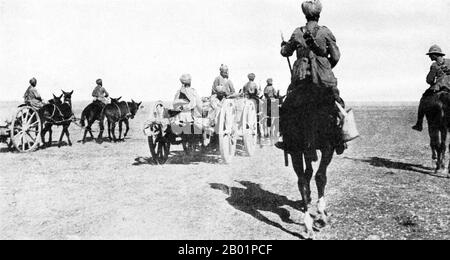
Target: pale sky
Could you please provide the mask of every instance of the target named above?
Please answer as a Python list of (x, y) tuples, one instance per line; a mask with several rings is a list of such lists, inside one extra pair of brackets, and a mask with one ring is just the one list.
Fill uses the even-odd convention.
[[(304, 25), (305, 21), (299, 0), (69, 0), (0, 0), (0, 100), (21, 100), (31, 77), (38, 78), (38, 89), (45, 99), (51, 98), (51, 93), (60, 94), (60, 89), (75, 90), (74, 101), (90, 100), (96, 78), (102, 78), (105, 86), (113, 97), (148, 101), (155, 100), (171, 100), (180, 85), (178, 78), (184, 73), (191, 73), (194, 86), (201, 96), (207, 96), (222, 63), (229, 65), (232, 80), (236, 88), (241, 88), (246, 82), (248, 73), (253, 72), (257, 75), (256, 82), (264, 86), (266, 78), (272, 77), (276, 87), (285, 92), (289, 82), (289, 72), (286, 60), (279, 55), (281, 30), (288, 39), (296, 27)], [(324, 9), (320, 23), (331, 29), (335, 35), (342, 53), (342, 59), (335, 70), (343, 98), (348, 101), (417, 101), (426, 88), (425, 77), (431, 64), (425, 54), (431, 45), (437, 43), (450, 55), (450, 0), (424, 0), (323, 0)]]

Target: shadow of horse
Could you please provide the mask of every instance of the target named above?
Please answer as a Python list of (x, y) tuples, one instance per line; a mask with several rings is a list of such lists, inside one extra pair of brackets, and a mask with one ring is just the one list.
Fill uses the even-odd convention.
[(256, 219), (262, 222), (277, 228), (291, 235), (300, 239), (304, 239), (304, 236), (298, 233), (294, 232), (288, 230), (280, 224), (265, 217), (260, 211), (271, 212), (277, 214), (284, 223), (290, 224), (303, 225), (293, 221), (290, 217), (290, 212), (282, 206), (289, 206), (301, 212), (301, 207), (302, 203), (289, 200), (286, 196), (282, 196), (262, 189), (259, 184), (246, 181), (237, 182), (246, 188), (230, 187), (224, 184), (212, 183), (209, 186), (213, 189), (219, 190), (229, 196), (226, 200), (228, 203), (236, 209), (250, 215)]
[(413, 164), (393, 161), (389, 159), (377, 157), (373, 157), (362, 159), (345, 157), (344, 159), (360, 162), (367, 163), (372, 166), (379, 168), (384, 168), (389, 169), (409, 171), (427, 175), (434, 177), (443, 178), (447, 178), (445, 177), (434, 174), (434, 169), (429, 167), (424, 166), (419, 164)]

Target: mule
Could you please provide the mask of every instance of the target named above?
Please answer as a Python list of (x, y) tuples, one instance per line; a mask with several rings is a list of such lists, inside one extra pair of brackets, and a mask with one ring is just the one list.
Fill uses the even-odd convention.
[[(58, 147), (62, 147), (62, 142), (64, 135), (67, 137), (68, 145), (72, 147), (72, 143), (70, 139), (69, 127), (70, 127), (73, 118), (72, 103), (71, 99), (74, 91), (68, 92), (62, 91), (62, 95), (58, 97), (53, 94), (53, 99), (40, 110), (42, 121), (43, 126), (41, 134), (41, 139), (44, 146), (48, 147), (52, 145), (52, 128), (54, 125), (63, 127), (60, 138), (59, 137)], [(48, 131), (49, 135), (49, 139), (47, 143), (45, 141), (45, 136)], [(64, 98), (64, 101), (61, 99)]]
[[(99, 121), (99, 126), (100, 130), (99, 134), (97, 138), (97, 142), (101, 144), (104, 130), (104, 121), (101, 120), (103, 111), (106, 105), (100, 101), (95, 101), (90, 104), (82, 111), (80, 123), (83, 128), (85, 129), (82, 141), (83, 144), (86, 143), (86, 139), (88, 132), (93, 140), (94, 136), (92, 130), (92, 125), (97, 121)], [(121, 97), (115, 99), (111, 97), (111, 103), (114, 104), (120, 101)]]
[[(106, 118), (108, 125), (108, 135), (109, 139), (115, 142), (122, 140), (122, 124), (125, 123), (126, 129), (124, 136), (124, 140), (128, 134), (129, 130), (129, 119), (133, 119), (137, 113), (142, 102), (138, 103), (133, 100), (131, 102), (127, 102), (123, 101), (119, 103), (113, 103), (106, 105), (102, 112), (101, 119), (103, 122)], [(117, 122), (119, 127), (119, 138), (116, 138), (115, 131), (116, 126)]]

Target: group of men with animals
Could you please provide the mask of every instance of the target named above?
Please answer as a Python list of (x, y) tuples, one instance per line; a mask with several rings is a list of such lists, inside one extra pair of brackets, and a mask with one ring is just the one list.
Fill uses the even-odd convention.
[[(333, 158), (335, 152), (341, 155), (346, 149), (348, 140), (343, 138), (342, 130), (345, 120), (345, 103), (340, 96), (337, 79), (332, 70), (338, 65), (341, 55), (336, 38), (329, 28), (318, 24), (323, 6), (319, 0), (307, 0), (302, 3), (301, 7), (306, 20), (305, 25), (295, 29), (290, 39), (281, 43), (281, 56), (288, 58), (295, 54), (296, 60), (292, 68), (290, 66), (291, 80), (284, 102), (280, 110), (280, 129), (281, 139), (275, 146), (291, 156), (294, 169), (298, 177), (298, 188), (303, 199), (302, 204), (305, 213), (304, 219), (308, 234), (312, 233), (312, 224), (326, 225), (328, 216), (326, 210), (325, 189), (327, 182), (327, 169)], [(426, 81), (431, 86), (424, 94), (420, 103), (417, 123), (412, 129), (422, 131), (423, 117), (427, 116), (434, 159), (438, 159), (438, 167), (442, 167), (443, 158), (446, 149), (445, 142), (450, 114), (450, 60), (444, 59), (445, 55), (439, 46), (433, 45), (427, 54), (433, 62)], [(128, 132), (128, 119), (134, 116), (141, 103), (129, 103), (109, 98), (108, 93), (103, 87), (100, 79), (92, 95), (96, 100), (86, 108), (82, 115), (82, 122), (88, 121), (83, 141), (89, 131), (92, 137), (91, 126), (95, 120), (101, 121), (106, 117), (109, 122), (125, 122)], [(182, 87), (177, 91), (174, 101), (174, 109), (179, 121), (188, 121), (203, 117), (203, 104), (197, 92), (191, 87), (192, 79), (188, 73), (180, 77)], [(229, 78), (229, 71), (227, 65), (221, 65), (220, 74), (214, 81), (211, 92), (210, 103), (213, 108), (219, 106), (221, 100), (236, 94), (233, 84)], [(318, 193), (317, 218), (314, 222), (307, 212), (312, 201), (310, 183), (313, 176), (313, 162), (318, 160), (317, 150), (321, 151), (321, 160), (315, 177)], [(35, 88), (36, 80), (32, 79), (24, 100), (32, 106), (41, 109), (46, 107)], [(255, 76), (252, 72), (248, 76), (249, 82), (242, 88), (242, 93), (245, 97), (258, 99), (261, 94), (255, 81)], [(263, 95), (269, 99), (277, 96), (272, 79), (268, 79)], [(116, 124), (108, 123), (113, 132)], [(100, 139), (104, 128), (100, 123)], [(63, 119), (69, 118), (73, 115), (65, 115)]]
[[(122, 130), (122, 123), (126, 125), (126, 130), (124, 134), (124, 139), (127, 135), (129, 130), (129, 119), (133, 119), (142, 103), (138, 103), (133, 100), (130, 102), (120, 101), (121, 98), (114, 99), (110, 98), (109, 94), (103, 86), (103, 81), (99, 78), (96, 82), (96, 86), (92, 92), (93, 102), (84, 109), (81, 116), (81, 125), (85, 130), (82, 142), (85, 143), (88, 132), (94, 140), (94, 138), (91, 127), (95, 121), (99, 121), (100, 133), (97, 139), (101, 143), (104, 129), (103, 123), (106, 118), (108, 125), (108, 136), (110, 140), (116, 141), (121, 140)], [(39, 112), (39, 116), (43, 122), (43, 130), (41, 133), (41, 138), (45, 146), (50, 146), (52, 143), (52, 125), (62, 126), (63, 128), (58, 144), (60, 148), (64, 135), (66, 135), (69, 145), (72, 145), (68, 129), (70, 125), (75, 119), (72, 109), (72, 103), (71, 99), (73, 92), (68, 92), (62, 91), (62, 95), (58, 97), (54, 95), (52, 99), (46, 104), (37, 90), (37, 80), (33, 78), (29, 81), (30, 85), (24, 95), (24, 104), (30, 106)], [(119, 138), (116, 138), (115, 131), (116, 123), (119, 123)], [(49, 141), (45, 142), (45, 134), (49, 132)]]

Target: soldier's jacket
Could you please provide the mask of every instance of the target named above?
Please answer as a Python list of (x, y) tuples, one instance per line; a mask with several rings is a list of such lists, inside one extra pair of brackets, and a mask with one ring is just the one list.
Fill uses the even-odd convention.
[(443, 64), (439, 64), (435, 61), (431, 66), (430, 71), (427, 76), (426, 78), (426, 82), (430, 85), (432, 90), (438, 91), (442, 89), (442, 88), (446, 88), (450, 91), (450, 59), (444, 59), (444, 63)]
[[(336, 38), (327, 27), (317, 25), (317, 22), (309, 22), (306, 26), (297, 28), (292, 35), (287, 44), (282, 47), (281, 52), (282, 56), (287, 57), (292, 56), (296, 51), (297, 59), (293, 67), (292, 84), (305, 79), (311, 79), (313, 83), (326, 87), (337, 87), (337, 80), (333, 74), (332, 70), (337, 64), (340, 58), (340, 52), (336, 42)], [(307, 32), (314, 36), (315, 40), (317, 46), (312, 48), (306, 43), (304, 36)]]
[(248, 97), (259, 96), (259, 91), (258, 87), (256, 83), (252, 81), (249, 81), (249, 82), (245, 84), (243, 88), (243, 92), (244, 96)]
[(235, 93), (235, 90), (232, 81), (228, 79), (221, 76), (219, 76), (214, 80), (212, 88), (212, 95), (216, 95), (220, 98), (228, 96)]
[(178, 90), (175, 96), (174, 101), (174, 107), (178, 105), (176, 104), (179, 104), (183, 106), (183, 111), (186, 112), (193, 113), (191, 114), (195, 117), (202, 117), (203, 103), (197, 92), (194, 88), (190, 87), (189, 88), (183, 87), (179, 90)]
[(276, 94), (276, 92), (273, 86), (266, 86), (264, 90), (264, 96), (267, 98), (274, 98)]
[(25, 102), (30, 102), (35, 100), (42, 101), (42, 99), (35, 87), (31, 86), (29, 86), (24, 95), (24, 98)]
[(92, 94), (93, 97), (97, 98), (101, 98), (108, 97), (109, 95), (109, 94), (103, 86), (99, 85), (97, 85), (93, 91)]

